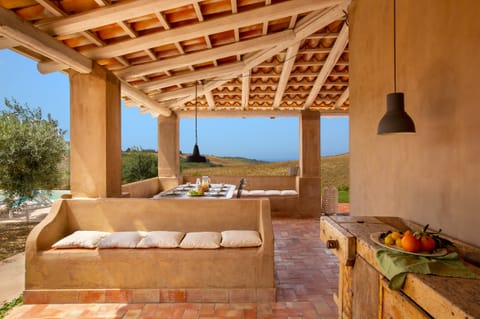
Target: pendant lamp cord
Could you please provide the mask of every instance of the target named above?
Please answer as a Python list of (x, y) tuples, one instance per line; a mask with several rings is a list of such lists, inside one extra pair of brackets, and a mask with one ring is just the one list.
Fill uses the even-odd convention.
[(197, 92), (197, 81), (195, 81), (195, 145), (199, 144), (198, 143), (197, 126), (197, 97), (198, 99)]
[(394, 33), (394, 38), (393, 36), (394, 42), (394, 47), (393, 45), (394, 51), (394, 91), (396, 94), (396, 0), (394, 0), (394, 7), (393, 9), (394, 15), (393, 19), (394, 25), (393, 29)]

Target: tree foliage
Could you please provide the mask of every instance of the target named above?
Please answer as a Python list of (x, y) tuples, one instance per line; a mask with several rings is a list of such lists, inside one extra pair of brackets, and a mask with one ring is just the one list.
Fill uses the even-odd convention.
[(5, 108), (0, 110), (0, 187), (5, 193), (8, 205), (11, 206), (16, 197), (33, 199), (36, 189), (53, 189), (57, 187), (60, 181), (61, 173), (58, 166), (66, 155), (67, 145), (64, 139), (65, 131), (58, 127), (58, 122), (52, 118), (50, 114), (44, 119), (40, 108), (30, 108), (26, 103), (23, 107), (15, 99), (9, 100), (5, 98)]
[(157, 169), (158, 158), (156, 153), (148, 152), (145, 151), (139, 147), (134, 147), (128, 149), (124, 154), (122, 158), (122, 177), (124, 183), (129, 183), (145, 179), (154, 177), (158, 175), (158, 167)]

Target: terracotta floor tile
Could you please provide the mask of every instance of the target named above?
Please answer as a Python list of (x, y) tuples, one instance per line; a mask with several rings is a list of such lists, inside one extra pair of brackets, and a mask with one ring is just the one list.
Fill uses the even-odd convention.
[[(95, 294), (79, 295), (79, 299), (84, 300), (113, 302), (104, 304), (75, 304), (25, 305), (16, 308), (7, 315), (6, 319), (128, 319), (159, 319), (163, 318), (176, 319), (240, 318), (245, 319), (259, 318), (282, 319), (305, 318), (328, 319), (337, 317), (337, 308), (333, 300), (333, 294), (337, 291), (338, 271), (337, 259), (319, 240), (319, 219), (287, 219), (273, 220), (273, 227), (275, 234), (275, 275), (277, 303), (267, 302), (254, 303), (248, 302), (254, 297), (249, 293), (238, 291), (229, 292), (213, 289), (206, 295), (201, 296), (200, 291), (194, 289), (178, 290), (161, 290), (158, 297), (162, 303), (136, 304), (123, 304), (143, 298), (154, 301), (157, 297), (153, 291), (146, 290), (140, 292), (135, 296), (123, 290)], [(250, 303), (226, 303), (230, 301), (241, 301)], [(264, 293), (265, 297), (271, 296), (268, 291)], [(186, 301), (191, 303), (180, 303)]]

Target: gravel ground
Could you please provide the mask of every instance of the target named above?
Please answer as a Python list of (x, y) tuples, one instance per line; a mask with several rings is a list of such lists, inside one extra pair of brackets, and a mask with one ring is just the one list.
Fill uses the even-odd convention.
[(31, 222), (27, 224), (26, 222), (9, 222), (7, 223), (0, 223), (0, 260), (2, 260), (19, 253), (23, 252), (25, 248), (25, 242), (28, 235), (33, 228), (38, 222)]
[(30, 221), (26, 223), (26, 217), (21, 215), (16, 215), (13, 219), (8, 218), (8, 214), (2, 214), (0, 217), (0, 260), (2, 260), (19, 253), (24, 252), (26, 239), (28, 235), (35, 225), (39, 223), (48, 212), (50, 208), (43, 208), (32, 212), (30, 215)]

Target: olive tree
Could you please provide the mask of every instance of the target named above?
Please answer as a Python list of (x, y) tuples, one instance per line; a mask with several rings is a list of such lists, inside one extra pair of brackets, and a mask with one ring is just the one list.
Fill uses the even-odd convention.
[(58, 122), (48, 114), (46, 119), (42, 117), (42, 112), (40, 108), (31, 108), (26, 104), (22, 106), (14, 99), (10, 100), (5, 99), (5, 105), (0, 110), (0, 188), (5, 194), (7, 207), (11, 208), (15, 198), (25, 198), (30, 199), (34, 197), (36, 190), (43, 189), (53, 189), (59, 185), (61, 174), (58, 166), (64, 160), (67, 149), (67, 144), (64, 140), (65, 131), (58, 127)]
[(140, 147), (129, 148), (123, 155), (122, 160), (122, 178), (125, 183), (128, 183), (154, 177), (158, 175), (157, 162), (158, 164), (158, 156), (150, 150), (144, 150)]

